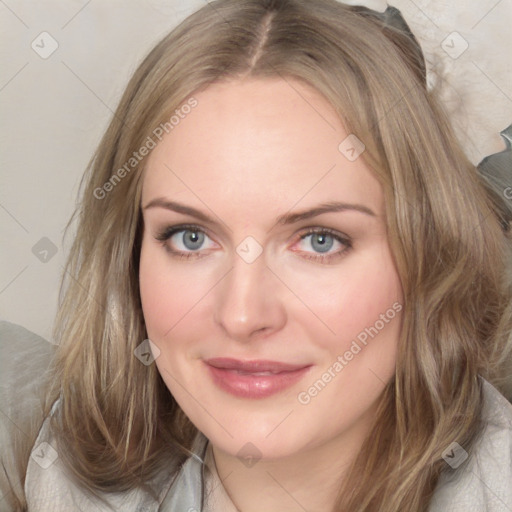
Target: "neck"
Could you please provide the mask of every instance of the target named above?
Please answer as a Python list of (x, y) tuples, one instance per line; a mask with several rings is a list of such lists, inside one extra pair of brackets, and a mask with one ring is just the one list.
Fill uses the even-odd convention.
[(323, 443), (316, 444), (283, 458), (276, 459), (262, 458), (248, 468), (239, 458), (212, 445), (216, 469), (227, 493), (236, 508), (241, 512), (304, 512), (324, 512), (333, 510), (340, 487), (368, 432), (372, 415), (369, 414), (350, 429)]

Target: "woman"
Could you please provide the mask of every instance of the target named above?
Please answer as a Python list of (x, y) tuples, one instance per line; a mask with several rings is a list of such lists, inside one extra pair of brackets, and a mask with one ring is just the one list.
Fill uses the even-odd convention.
[(434, 94), (426, 90), (424, 58), (407, 28), (392, 23), (393, 9), (384, 14), (327, 0), (217, 0), (191, 16), (152, 50), (133, 76), (85, 177), (76, 237), (67, 268), (67, 284), (57, 323), (59, 345), (50, 377), (43, 423), (32, 446), (23, 490), (14, 490), (12, 501), (19, 510), (239, 510), (426, 511), (484, 509), (497, 511), (512, 507), (510, 450), (512, 407), (499, 392), (510, 347), (507, 341), (511, 328), (510, 240), (503, 234), (502, 201), (467, 161)]

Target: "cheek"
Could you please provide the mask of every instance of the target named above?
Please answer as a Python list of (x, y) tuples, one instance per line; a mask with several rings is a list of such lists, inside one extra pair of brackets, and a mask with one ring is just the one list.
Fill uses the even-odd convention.
[[(318, 291), (310, 295), (311, 303), (317, 306), (316, 313), (329, 327), (332, 332), (324, 336), (313, 337), (314, 328), (312, 320), (308, 328), (309, 336), (321, 350), (322, 357), (315, 373), (304, 382), (297, 399), (301, 406), (306, 406), (303, 413), (309, 418), (320, 417), (328, 410), (333, 433), (350, 418), (359, 417), (369, 410), (395, 372), (398, 341), (402, 322), (403, 297), (399, 278), (387, 247), (373, 252), (364, 258), (360, 258), (352, 265), (347, 265), (339, 275), (339, 282), (325, 281), (324, 294)], [(344, 404), (339, 407), (333, 407), (333, 404)], [(322, 298), (328, 294), (330, 301)]]
[[(314, 337), (316, 344), (328, 350), (346, 350), (352, 341), (359, 335), (365, 341), (365, 332), (369, 338), (368, 331), (374, 333), (375, 325), (380, 334), (398, 338), (400, 324), (398, 310), (401, 310), (402, 296), (400, 281), (387, 245), (374, 247), (352, 259), (348, 258), (339, 267), (339, 272), (330, 272), (316, 273), (313, 280), (295, 280), (294, 292), (301, 302), (293, 316), (302, 319), (303, 325), (312, 332), (316, 330), (318, 335)], [(304, 315), (304, 303), (313, 314)], [(298, 313), (302, 307), (302, 314)]]
[(193, 305), (197, 303), (207, 293), (208, 287), (203, 276), (195, 276), (192, 283), (190, 273), (176, 271), (173, 267), (177, 265), (161, 246), (150, 241), (143, 240), (140, 260), (139, 275), (140, 292), (144, 318), (149, 338), (158, 343), (173, 330), (190, 311)]

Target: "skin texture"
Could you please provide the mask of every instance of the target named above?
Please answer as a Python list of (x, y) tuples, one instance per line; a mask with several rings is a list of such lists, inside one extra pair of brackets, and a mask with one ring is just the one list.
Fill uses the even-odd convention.
[[(352, 162), (337, 148), (348, 135), (331, 105), (313, 89), (297, 81), (276, 79), (248, 79), (213, 85), (194, 96), (199, 104), (151, 152), (144, 172), (142, 202), (145, 226), (140, 261), (140, 289), (148, 336), (161, 352), (155, 362), (165, 383), (189, 418), (211, 441), (218, 470), (227, 492), (240, 511), (330, 510), (345, 468), (352, 460), (369, 429), (381, 391), (394, 374), (401, 315), (397, 310), (392, 320), (377, 322), (388, 310), (402, 301), (401, 286), (387, 241), (382, 188), (361, 157)], [(243, 360), (263, 359), (313, 365), (303, 378), (292, 387), (266, 398), (253, 399), (234, 397), (214, 384), (202, 359), (226, 356)], [(332, 200), (371, 208), (375, 215), (353, 210), (326, 213), (288, 225), (276, 224), (278, 215), (306, 210)], [(183, 231), (162, 242), (155, 238), (168, 227), (192, 223), (207, 233), (198, 251), (183, 243)], [(319, 250), (313, 234), (302, 239), (308, 228), (329, 228), (350, 242), (351, 247), (335, 240), (325, 254)], [(332, 367), (366, 328), (383, 325), (376, 334), (337, 372)], [(144, 208), (157, 197), (194, 207), (212, 218), (212, 223), (158, 206)], [(251, 235), (264, 251), (250, 264), (237, 253), (238, 245)], [(306, 404), (297, 400), (331, 367), (331, 380)], [(249, 442), (258, 460), (249, 468), (236, 454)], [(170, 250), (193, 255), (182, 260)], [(342, 254), (327, 261), (325, 255)]]

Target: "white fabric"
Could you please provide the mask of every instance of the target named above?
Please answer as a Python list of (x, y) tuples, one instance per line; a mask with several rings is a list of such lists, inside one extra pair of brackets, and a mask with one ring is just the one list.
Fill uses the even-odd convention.
[(429, 512), (512, 512), (512, 404), (505, 399), (490, 383), (484, 380), (484, 391), (485, 399), (483, 415), (487, 425), (481, 440), (473, 449), (466, 462), (456, 469), (445, 473), (438, 484), (438, 488), (431, 503)]

